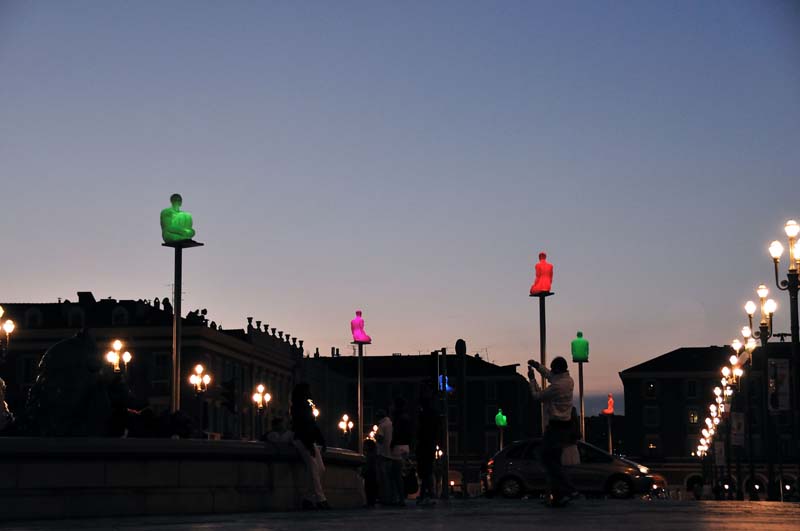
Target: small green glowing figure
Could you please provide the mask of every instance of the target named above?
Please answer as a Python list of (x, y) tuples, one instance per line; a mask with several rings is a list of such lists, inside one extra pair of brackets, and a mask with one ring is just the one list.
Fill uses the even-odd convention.
[(503, 414), (502, 409), (498, 409), (498, 413), (495, 417), (496, 426), (499, 428), (503, 428), (507, 427), (507, 419), (506, 415)]
[(578, 330), (577, 337), (571, 343), (571, 347), (573, 362), (579, 363), (580, 362), (588, 362), (589, 352), (589, 342), (584, 338), (582, 332)]
[(170, 197), (171, 207), (161, 210), (160, 219), (163, 239), (165, 243), (169, 243), (190, 240), (194, 237), (195, 232), (192, 227), (193, 223), (191, 214), (180, 210), (182, 203), (182, 198), (180, 194), (174, 194)]

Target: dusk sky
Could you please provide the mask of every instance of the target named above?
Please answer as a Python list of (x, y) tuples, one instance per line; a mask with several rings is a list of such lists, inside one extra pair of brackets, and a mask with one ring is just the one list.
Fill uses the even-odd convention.
[[(554, 297), (548, 299), (549, 355), (566, 355), (576, 330), (582, 330), (592, 345), (585, 386), (590, 394), (622, 390), (617, 372), (675, 348), (730, 343), (746, 320), (741, 307), (761, 281), (774, 288), (768, 242), (781, 237), (786, 218), (800, 219), (800, 3), (787, 1), (553, 2), (244, 2), (0, 1), (0, 225), (2, 229), (2, 301), (47, 302), (92, 290), (97, 297), (145, 299), (170, 296), (172, 253), (161, 246), (158, 215), (172, 193), (180, 192), (204, 247), (185, 252), (185, 309), (209, 308), (209, 317), (227, 328), (243, 327), (250, 315), (304, 340), (307, 349), (350, 351), (349, 320), (360, 307), (373, 342), (367, 354), (426, 353), (464, 338), (469, 349), (502, 364), (523, 363), (538, 351), (538, 311), (528, 293), (538, 252), (545, 249), (555, 267)], [(788, 331), (788, 299), (779, 292), (776, 331)]]

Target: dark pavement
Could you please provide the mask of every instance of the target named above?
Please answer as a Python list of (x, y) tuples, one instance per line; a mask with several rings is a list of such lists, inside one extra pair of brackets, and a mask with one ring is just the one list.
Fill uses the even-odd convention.
[(800, 522), (800, 505), (763, 502), (698, 502), (657, 500), (653, 501), (634, 500), (620, 501), (589, 500), (576, 502), (563, 509), (548, 509), (538, 500), (474, 500), (456, 500), (430, 508), (418, 508), (411, 503), (407, 508), (310, 512), (115, 518), (27, 522), (0, 524), (0, 528), (17, 531), (79, 530), (215, 531), (219, 530), (298, 531), (370, 529), (376, 531), (408, 530), (431, 531), (449, 529), (461, 531), (529, 529), (600, 530), (626, 531), (631, 530), (758, 530), (797, 530)]

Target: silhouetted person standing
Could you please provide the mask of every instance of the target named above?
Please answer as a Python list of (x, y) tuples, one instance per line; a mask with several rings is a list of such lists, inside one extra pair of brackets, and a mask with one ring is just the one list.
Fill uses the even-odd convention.
[[(567, 502), (575, 491), (562, 469), (562, 450), (572, 442), (573, 426), (571, 419), (574, 382), (569, 374), (566, 360), (562, 357), (557, 357), (552, 361), (550, 371), (534, 360), (529, 360), (528, 374), (533, 399), (543, 401), (547, 426), (543, 437), (542, 450), (542, 462), (547, 474), (550, 492), (547, 501), (549, 506), (557, 506)], [(536, 380), (535, 370), (540, 372), (550, 384), (545, 390), (541, 389)]]
[(410, 453), (410, 447), (412, 440), (412, 426), (410, 418), (406, 410), (406, 399), (399, 397), (394, 400), (394, 408), (392, 413), (393, 435), (390, 446), (391, 454), (391, 480), (394, 484), (394, 490), (398, 497), (397, 504), (404, 507), (406, 497), (403, 476), (403, 465), (408, 458)]
[(420, 493), (417, 503), (424, 505), (434, 504), (434, 483), (433, 472), (436, 447), (437, 432), (439, 424), (438, 414), (432, 405), (432, 392), (430, 388), (424, 386), (419, 401), (420, 406), (417, 423), (417, 441), (416, 450), (417, 470), (420, 481)]
[(313, 408), (310, 402), (310, 390), (307, 383), (298, 383), (292, 391), (291, 418), (294, 435), (293, 443), (305, 465), (308, 475), (309, 486), (303, 501), (303, 509), (330, 509), (322, 487), (321, 476), (324, 471), (320, 448), (324, 451), (326, 444), (313, 415)]

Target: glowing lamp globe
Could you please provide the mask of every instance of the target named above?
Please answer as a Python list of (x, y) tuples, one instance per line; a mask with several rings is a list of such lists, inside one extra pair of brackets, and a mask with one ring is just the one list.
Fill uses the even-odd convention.
[(785, 231), (786, 235), (790, 238), (796, 238), (800, 232), (800, 226), (796, 221), (792, 219), (787, 221), (785, 225)]
[[(737, 338), (732, 341), (731, 346), (737, 353), (741, 350), (743, 345), (742, 345), (741, 341)], [(731, 359), (734, 357), (732, 355)]]
[(783, 246), (780, 242), (776, 240), (771, 243), (769, 247), (769, 252), (771, 256), (774, 260), (779, 260), (782, 255), (784, 250)]
[(749, 352), (752, 352), (757, 347), (757, 343), (755, 339), (751, 337), (750, 336), (747, 340), (745, 347)]
[(106, 360), (110, 363), (114, 364), (118, 363), (119, 359), (119, 355), (114, 351), (109, 351), (106, 355)]
[(769, 315), (773, 315), (776, 312), (777, 308), (777, 302), (772, 299), (768, 299), (765, 303), (764, 308), (765, 312)]
[(757, 308), (755, 302), (751, 301), (747, 301), (747, 302), (744, 307), (745, 310), (747, 314), (748, 315), (753, 316)]
[(732, 355), (729, 359), (730, 364), (733, 366), (737, 365), (738, 363), (738, 357), (734, 355)]
[(207, 386), (210, 383), (211, 379), (210, 375), (206, 374), (202, 376), (202, 380), (203, 384)]
[(767, 297), (769, 293), (769, 289), (763, 284), (762, 284), (757, 287), (756, 291), (759, 298), (763, 299)]
[(122, 361), (126, 364), (127, 364), (131, 361), (132, 357), (131, 353), (127, 351), (123, 353), (122, 357)]
[(263, 394), (265, 390), (265, 386), (262, 384), (258, 384), (256, 388), (257, 392), (258, 393), (263, 395)]
[(580, 363), (589, 362), (589, 343), (583, 336), (582, 332), (578, 330), (576, 338), (571, 341), (571, 349), (573, 362)]
[(15, 327), (15, 323), (11, 320), (9, 319), (4, 322), (3, 327), (4, 332), (8, 335), (12, 333), (14, 331)]

